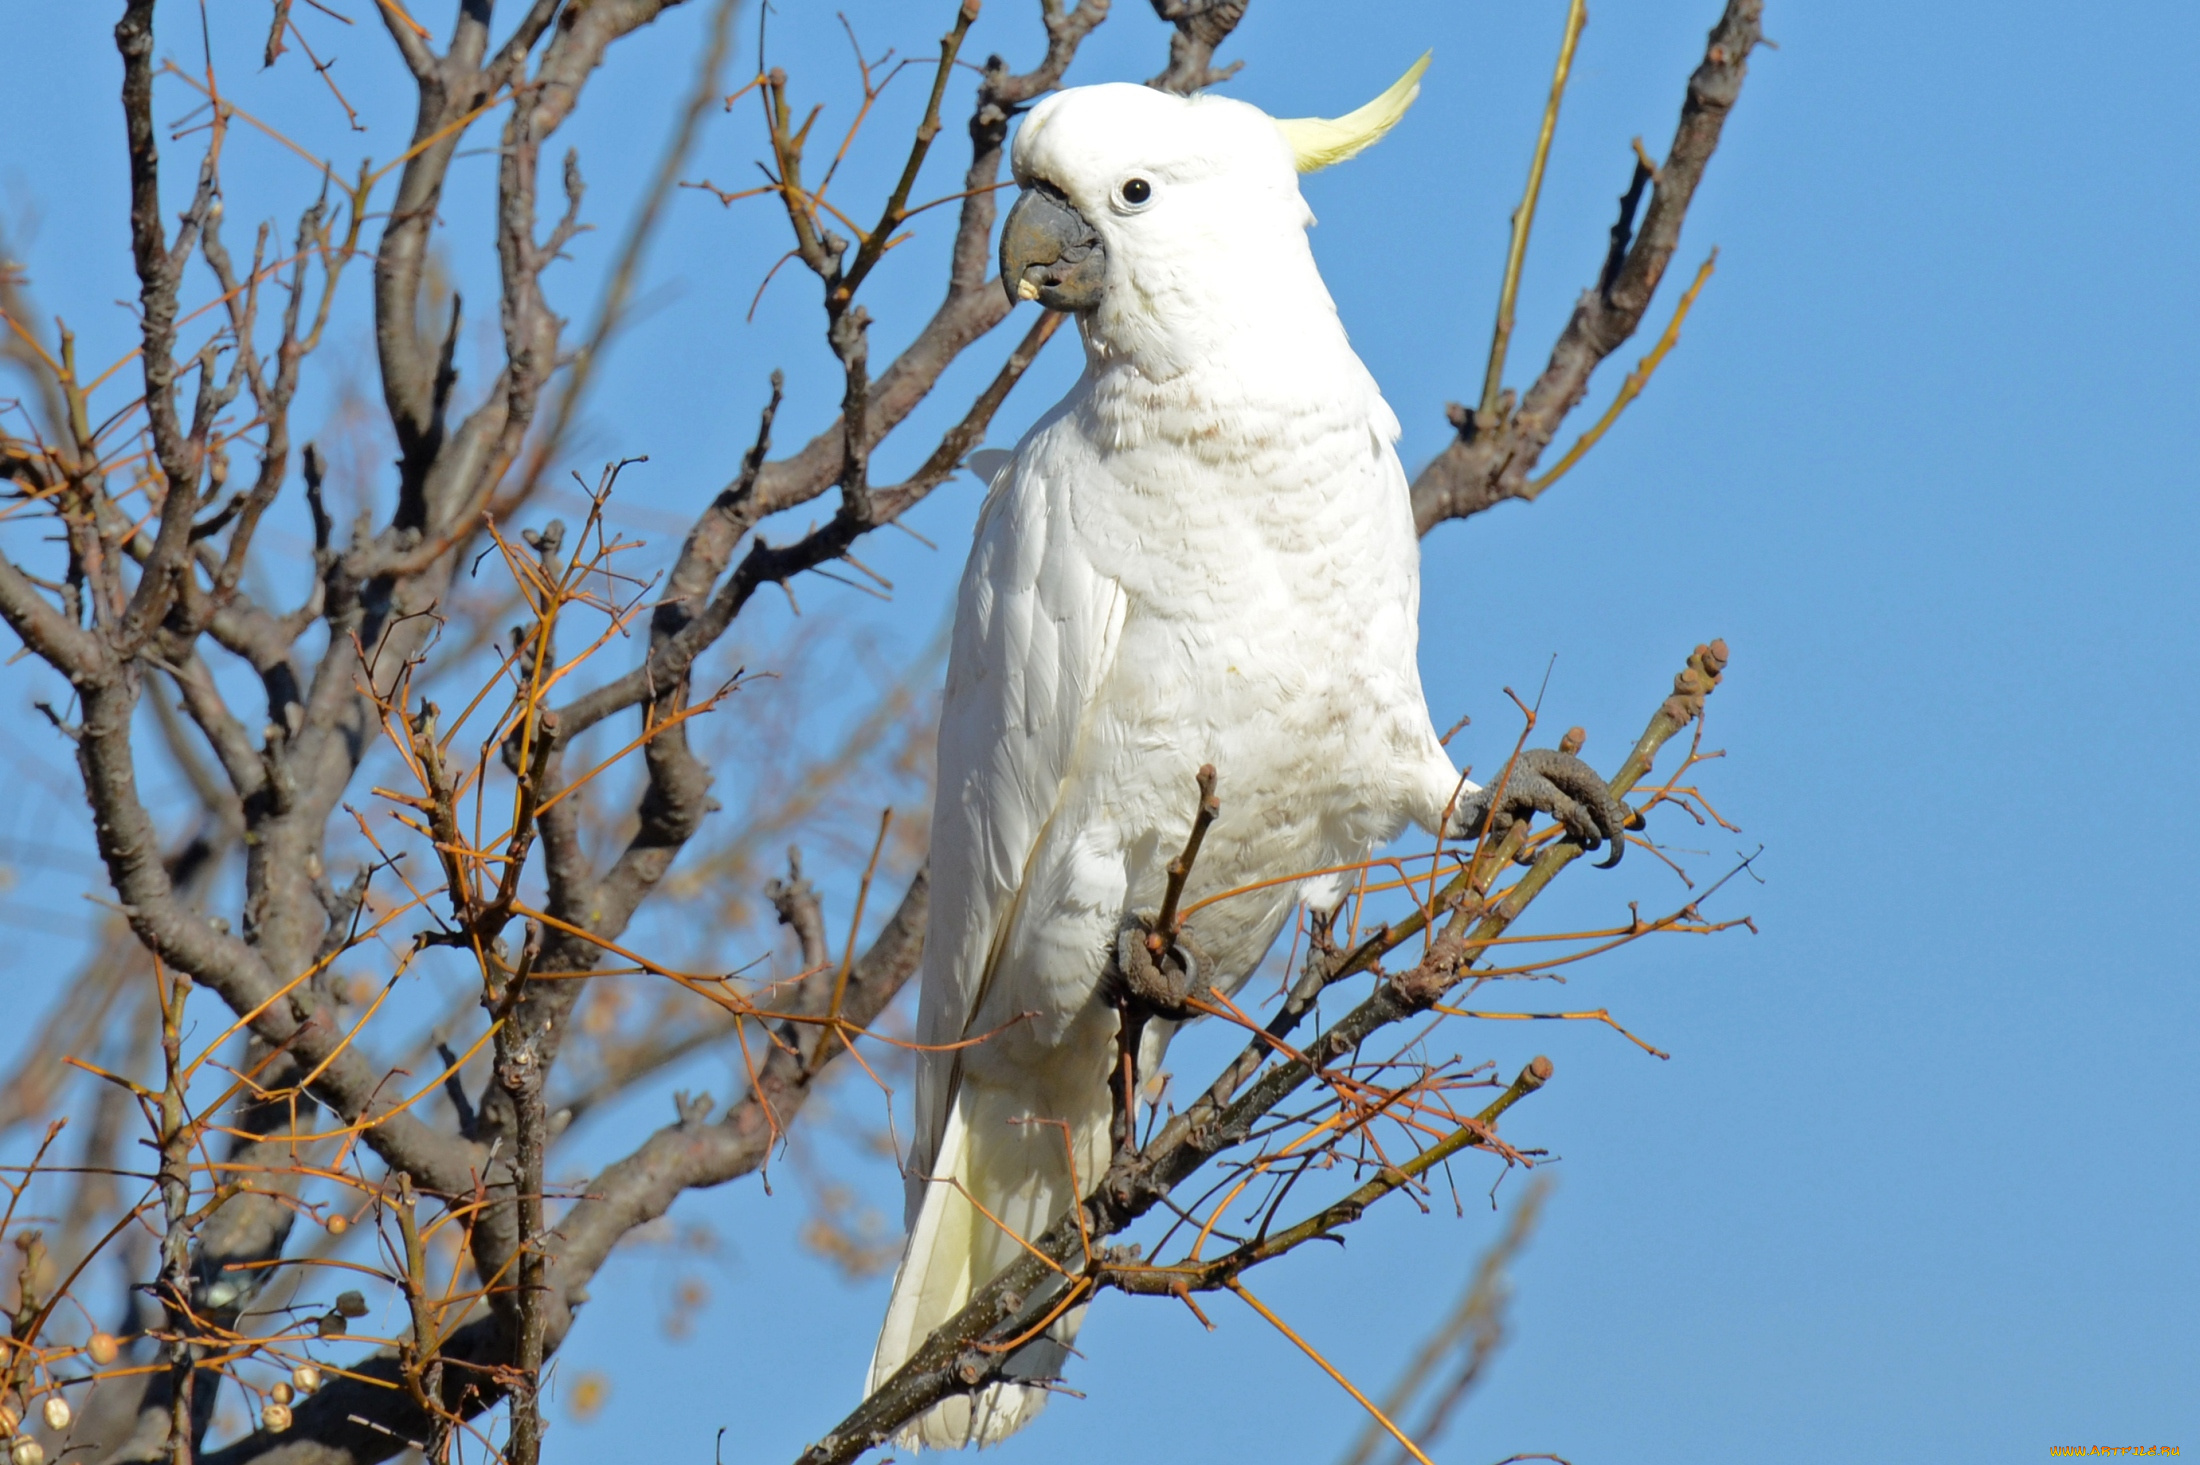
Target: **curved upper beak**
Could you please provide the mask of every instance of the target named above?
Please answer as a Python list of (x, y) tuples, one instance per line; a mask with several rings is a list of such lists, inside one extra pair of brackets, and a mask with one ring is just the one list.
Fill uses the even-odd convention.
[(1087, 311), (1097, 305), (1103, 292), (1106, 268), (1104, 249), (1097, 231), (1057, 189), (1038, 181), (1025, 189), (1004, 222), (1000, 247), (1000, 278), (1011, 300), (1035, 300), (1048, 308), (1069, 312)]

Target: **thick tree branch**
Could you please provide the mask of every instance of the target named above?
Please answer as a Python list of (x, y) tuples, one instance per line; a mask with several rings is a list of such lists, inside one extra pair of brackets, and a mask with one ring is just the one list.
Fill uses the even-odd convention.
[(426, 476), (441, 448), (450, 381), (437, 367), (442, 353), (428, 344), (421, 334), (420, 309), (429, 243), (448, 170), (471, 120), (495, 94), (499, 81), (479, 68), (488, 37), (485, 15), (468, 19), (473, 7), (466, 7), (445, 55), (435, 57), (401, 8), (376, 6), (418, 84), (418, 99), (410, 149), (417, 149), (403, 167), (375, 256), (374, 314), (383, 393), (400, 452), (401, 523), (424, 519), (420, 504)]
[(23, 645), (42, 658), (74, 683), (97, 673), (102, 664), (99, 639), (53, 605), (22, 570), (0, 556), (0, 612)]
[(158, 531), (122, 625), (123, 644), (131, 650), (160, 623), (179, 591), (178, 580), (190, 574), (191, 533), (198, 504), (198, 485), (214, 403), (212, 347), (198, 359), (201, 372), (199, 403), (190, 429), (184, 427), (176, 403), (177, 364), (174, 358), (178, 290), (183, 264), (196, 247), (200, 227), (215, 203), (220, 124), (202, 161), (196, 193), (172, 247), (161, 216), (159, 155), (152, 112), (153, 0), (131, 0), (114, 34), (125, 65), (122, 98), (130, 159), (132, 252), (140, 286), (141, 358), (145, 412), (156, 461), (165, 480)]

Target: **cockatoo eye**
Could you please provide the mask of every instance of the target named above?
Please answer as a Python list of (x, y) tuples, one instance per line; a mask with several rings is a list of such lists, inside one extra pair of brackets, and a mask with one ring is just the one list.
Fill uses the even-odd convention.
[(1152, 197), (1152, 185), (1143, 177), (1132, 177), (1122, 183), (1119, 190), (1120, 197), (1127, 206), (1136, 207), (1144, 205)]

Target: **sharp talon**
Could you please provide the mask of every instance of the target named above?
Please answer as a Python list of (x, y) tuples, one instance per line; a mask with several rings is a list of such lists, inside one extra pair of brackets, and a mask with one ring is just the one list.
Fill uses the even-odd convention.
[(1117, 1006), (1134, 1005), (1146, 1015), (1181, 1024), (1197, 1014), (1189, 1003), (1205, 989), (1200, 977), (1201, 963), (1195, 949), (1180, 932), (1179, 942), (1157, 959), (1147, 944), (1148, 931), (1143, 923), (1128, 924), (1118, 938), (1117, 960), (1102, 996)]
[(1540, 811), (1557, 821), (1588, 851), (1609, 844), (1610, 856), (1598, 868), (1616, 867), (1625, 853), (1625, 829), (1642, 827), (1641, 816), (1621, 802), (1594, 770), (1568, 752), (1551, 749), (1527, 749), (1518, 754), (1501, 792), (1485, 789), (1469, 797), (1460, 807), (1459, 824), (1465, 838), (1479, 837), (1486, 826), (1491, 834), (1501, 836), (1518, 820)]

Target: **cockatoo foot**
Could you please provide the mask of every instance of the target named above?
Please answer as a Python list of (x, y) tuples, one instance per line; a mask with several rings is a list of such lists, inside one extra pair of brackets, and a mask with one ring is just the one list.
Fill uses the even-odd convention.
[(1145, 920), (1134, 920), (1126, 924), (1118, 936), (1116, 958), (1102, 977), (1101, 996), (1109, 1005), (1134, 1010), (1140, 1017), (1180, 1023), (1200, 1014), (1193, 1001), (1204, 994), (1209, 986), (1202, 974), (1205, 965), (1198, 950), (1183, 933), (1157, 957), (1153, 951), (1152, 928)]
[(1119, 1024), (1112, 1090), (1111, 1144), (1118, 1157), (1135, 1149), (1138, 1096), (1144, 1076), (1138, 1072), (1145, 1028), (1153, 1019), (1181, 1024), (1202, 1011), (1194, 1002), (1209, 992), (1202, 955), (1180, 930), (1174, 943), (1159, 937), (1155, 915), (1127, 919), (1118, 936), (1115, 955), (1104, 968), (1098, 990), (1099, 999), (1118, 1014)]
[(1452, 816), (1451, 837), (1477, 840), (1486, 830), (1494, 837), (1502, 837), (1514, 823), (1541, 811), (1560, 823), (1589, 851), (1608, 843), (1612, 852), (1599, 868), (1614, 867), (1624, 855), (1626, 829), (1643, 827), (1641, 816), (1626, 806), (1595, 771), (1574, 755), (1553, 749), (1525, 749), (1517, 755), (1501, 790), (1495, 787), (1480, 789), (1464, 798)]

